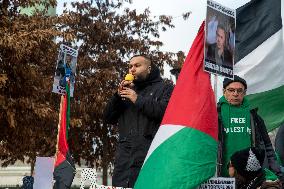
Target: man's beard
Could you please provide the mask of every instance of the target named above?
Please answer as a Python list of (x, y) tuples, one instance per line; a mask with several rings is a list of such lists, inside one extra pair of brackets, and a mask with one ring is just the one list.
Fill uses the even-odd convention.
[(134, 81), (138, 82), (142, 82), (146, 80), (148, 76), (149, 75), (145, 76), (143, 76), (139, 75), (135, 77)]

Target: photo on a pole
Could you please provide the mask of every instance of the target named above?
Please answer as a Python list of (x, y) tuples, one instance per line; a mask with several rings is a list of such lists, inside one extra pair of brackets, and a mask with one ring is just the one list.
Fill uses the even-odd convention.
[(55, 73), (54, 77), (53, 88), (52, 92), (60, 94), (65, 94), (66, 92), (66, 83), (69, 78), (70, 84), (70, 96), (73, 97), (74, 88), (76, 71), (77, 58), (78, 54), (78, 50), (72, 48), (62, 44), (63, 45), (60, 45), (57, 62)]
[(210, 0), (208, 0), (207, 5), (206, 22), (204, 56), (204, 70), (208, 72), (230, 78), (233, 78), (234, 66), (235, 41), (236, 21), (236, 11), (226, 7), (220, 4)]

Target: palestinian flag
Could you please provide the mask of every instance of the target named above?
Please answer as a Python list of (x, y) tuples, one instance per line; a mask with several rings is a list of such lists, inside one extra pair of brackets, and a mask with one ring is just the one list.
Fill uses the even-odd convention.
[(236, 34), (236, 39), (235, 74), (238, 75), (246, 80), (248, 84), (247, 94), (252, 108), (257, 107), (259, 108), (258, 112), (265, 121), (268, 131), (270, 131), (278, 127), (284, 123), (284, 59), (283, 36), (281, 14), (281, 0), (254, 0), (237, 9)]
[(174, 188), (185, 189), (194, 189), (205, 181), (214, 176), (216, 170), (217, 148), (217, 115), (215, 97), (210, 82), (209, 74), (203, 71), (204, 47), (204, 22), (200, 28), (198, 33), (188, 54), (182, 69), (176, 86), (173, 92), (160, 127), (152, 143), (134, 188), (137, 189), (170, 189)]
[(55, 189), (67, 189), (71, 188), (71, 185), (73, 181), (73, 179), (75, 175), (75, 167), (70, 154), (69, 151), (68, 142), (67, 144), (68, 131), (70, 120), (70, 96), (69, 81), (66, 87), (66, 94), (61, 97), (60, 112), (59, 118), (57, 146), (56, 159), (55, 163), (55, 167), (53, 175), (56, 182), (54, 186)]

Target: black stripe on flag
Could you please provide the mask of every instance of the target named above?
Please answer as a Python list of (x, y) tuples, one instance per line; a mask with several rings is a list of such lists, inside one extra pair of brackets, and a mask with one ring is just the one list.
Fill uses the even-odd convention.
[(281, 13), (281, 0), (253, 0), (236, 10), (236, 43), (235, 62), (237, 62), (243, 58), (265, 41), (267, 39), (278, 31), (282, 28)]

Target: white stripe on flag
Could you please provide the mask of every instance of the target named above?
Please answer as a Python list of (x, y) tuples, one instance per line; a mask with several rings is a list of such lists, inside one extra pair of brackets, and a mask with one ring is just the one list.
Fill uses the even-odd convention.
[(186, 126), (174, 125), (168, 124), (170, 125), (165, 124), (167, 125), (161, 125), (155, 136), (154, 140), (153, 140), (151, 145), (149, 149), (146, 157), (144, 161), (144, 163), (146, 162), (148, 158), (157, 147), (159, 146), (166, 140), (179, 131), (185, 127)]
[(234, 69), (236, 75), (242, 77), (248, 81), (248, 89), (247, 94), (253, 94), (262, 92), (277, 88), (284, 84), (284, 68), (283, 63), (284, 59), (283, 52), (284, 48), (283, 47), (283, 33), (282, 29), (276, 33), (269, 38), (250, 53), (238, 62), (236, 64)]

